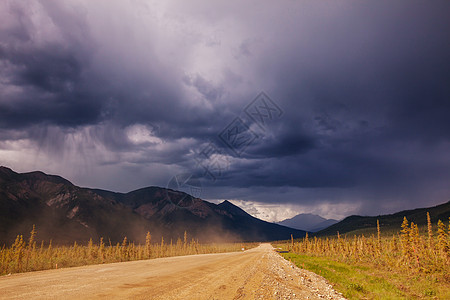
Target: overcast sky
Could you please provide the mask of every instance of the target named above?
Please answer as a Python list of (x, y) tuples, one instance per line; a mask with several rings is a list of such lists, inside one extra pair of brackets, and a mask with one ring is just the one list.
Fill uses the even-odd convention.
[(275, 221), (303, 212), (338, 218), (351, 214), (377, 214), (444, 203), (450, 198), (450, 1), (245, 1), (87, 1), (0, 1), (0, 163), (19, 172), (38, 170), (63, 176), (78, 185), (124, 192), (151, 185), (172, 187), (188, 178), (194, 194), (212, 202), (230, 198), (256, 216)]

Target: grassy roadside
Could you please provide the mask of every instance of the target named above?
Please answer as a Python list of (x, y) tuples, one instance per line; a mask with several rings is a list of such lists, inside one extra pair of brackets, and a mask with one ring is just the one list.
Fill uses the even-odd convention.
[(450, 289), (448, 284), (440, 281), (432, 275), (416, 274), (406, 274), (403, 272), (390, 269), (383, 269), (366, 264), (367, 265), (338, 262), (326, 257), (313, 256), (301, 254), (285, 253), (280, 253), (284, 258), (291, 261), (301, 268), (309, 270), (324, 277), (333, 285), (335, 289), (343, 294), (347, 299), (421, 299), (425, 298), (432, 299), (450, 299)]
[(350, 299), (450, 299), (450, 221), (448, 225), (440, 220), (434, 225), (431, 221), (431, 215), (426, 213), (427, 226), (421, 229), (413, 222), (409, 223), (405, 216), (401, 225), (401, 229), (390, 237), (385, 235), (377, 219), (377, 233), (369, 236), (363, 234), (354, 236), (340, 235), (338, 231), (336, 236), (315, 237), (309, 238), (307, 234), (303, 239), (276, 242), (276, 246), (286, 250), (283, 256), (300, 266), (323, 276), (335, 285), (336, 289)]

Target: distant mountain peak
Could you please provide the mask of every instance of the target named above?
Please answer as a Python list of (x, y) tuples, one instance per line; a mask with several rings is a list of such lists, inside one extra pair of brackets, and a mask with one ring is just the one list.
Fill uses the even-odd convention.
[(368, 216), (352, 215), (333, 225), (318, 232), (317, 235), (335, 235), (337, 231), (341, 234), (352, 233), (354, 234), (364, 232), (364, 234), (377, 233), (377, 221), (379, 221), (382, 232), (390, 231), (394, 232), (398, 232), (405, 216), (409, 222), (413, 222), (418, 225), (426, 226), (428, 221), (427, 218), (427, 213), (430, 214), (431, 221), (434, 225), (439, 220), (447, 220), (450, 216), (450, 200), (448, 202), (434, 206), (400, 211), (395, 213), (375, 216)]
[(291, 218), (277, 223), (278, 224), (298, 229), (303, 230), (315, 232), (337, 223), (339, 221), (332, 219), (327, 219), (315, 214), (307, 213), (299, 214)]

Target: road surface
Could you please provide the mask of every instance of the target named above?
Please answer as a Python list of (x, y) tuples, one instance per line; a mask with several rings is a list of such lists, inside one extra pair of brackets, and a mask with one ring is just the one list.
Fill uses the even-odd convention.
[(9, 275), (0, 277), (0, 299), (8, 299), (125, 299), (129, 298), (136, 299), (343, 299), (323, 278), (313, 273), (299, 269), (276, 253), (270, 244), (263, 244), (256, 248), (241, 252), (184, 256), (149, 260), (87, 266)]

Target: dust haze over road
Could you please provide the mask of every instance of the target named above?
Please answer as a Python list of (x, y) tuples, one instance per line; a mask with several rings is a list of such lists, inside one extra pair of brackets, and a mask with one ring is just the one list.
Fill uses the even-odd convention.
[(299, 269), (273, 251), (271, 244), (263, 244), (256, 248), (241, 252), (184, 256), (149, 260), (89, 266), (33, 272), (0, 277), (0, 299), (84, 299), (88, 298), (179, 299), (344, 299), (323, 278), (311, 272)]

